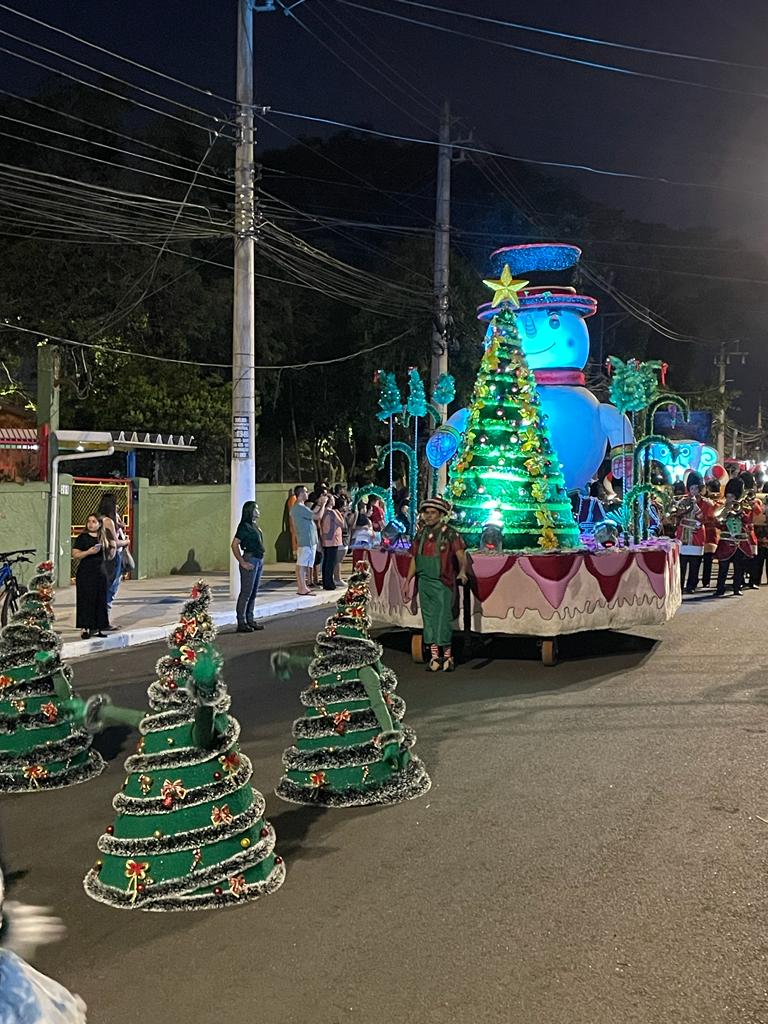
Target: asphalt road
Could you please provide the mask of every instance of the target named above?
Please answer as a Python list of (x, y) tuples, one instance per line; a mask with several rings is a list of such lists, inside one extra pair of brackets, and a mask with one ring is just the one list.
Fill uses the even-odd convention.
[[(768, 589), (736, 599), (690, 600), (669, 626), (626, 634), (581, 635), (562, 642), (560, 666), (543, 668), (530, 641), (498, 641), (451, 676), (432, 677), (410, 662), (404, 634), (386, 634), (386, 662), (396, 671), (434, 788), (421, 800), (382, 809), (318, 810), (285, 805), (271, 794), (298, 707), (298, 681), (279, 684), (268, 677), (268, 654), (274, 646), (311, 641), (325, 613), (274, 620), (260, 635), (220, 637), (234, 713), (243, 724), (242, 745), (254, 764), (254, 785), (264, 792), (289, 874), (280, 892), (241, 909), (168, 915), (121, 912), (93, 903), (83, 893), (80, 878), (97, 856), (95, 841), (112, 817), (111, 800), (124, 776), (121, 763), (136, 741), (113, 731), (98, 740), (111, 765), (101, 778), (68, 790), (3, 798), (0, 807), (5, 856), (15, 877), (14, 898), (54, 906), (70, 928), (65, 942), (42, 951), (37, 966), (85, 997), (91, 1024), (206, 1024), (247, 1021), (262, 1024), (444, 1024), (468, 1020), (476, 1024), (768, 1024), (768, 891), (766, 859), (768, 820), (766, 632)], [(75, 662), (75, 683), (84, 695), (105, 687), (117, 702), (142, 706), (161, 646)]]

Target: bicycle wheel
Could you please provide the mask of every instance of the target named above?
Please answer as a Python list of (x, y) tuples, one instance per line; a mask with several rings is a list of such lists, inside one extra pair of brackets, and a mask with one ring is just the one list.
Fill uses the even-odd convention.
[(0, 625), (5, 626), (18, 609), (18, 596), (19, 592), (16, 586), (12, 585), (6, 587), (6, 589), (0, 613)]

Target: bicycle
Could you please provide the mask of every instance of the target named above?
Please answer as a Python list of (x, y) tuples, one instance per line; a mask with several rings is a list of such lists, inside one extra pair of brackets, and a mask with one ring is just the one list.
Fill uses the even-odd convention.
[(17, 550), (0, 553), (0, 586), (4, 586), (4, 594), (0, 611), (0, 625), (5, 626), (9, 619), (18, 611), (18, 598), (28, 589), (18, 582), (13, 570), (13, 566), (22, 563), (28, 563), (33, 560), (26, 556), (35, 554), (35, 549), (17, 549)]

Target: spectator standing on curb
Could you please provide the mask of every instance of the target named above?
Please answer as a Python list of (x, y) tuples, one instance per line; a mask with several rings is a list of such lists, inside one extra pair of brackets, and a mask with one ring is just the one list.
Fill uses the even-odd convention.
[(291, 540), (291, 550), (293, 558), (296, 559), (297, 549), (297, 538), (294, 523), (290, 515), (291, 510), (296, 501), (296, 497), (292, 488), (288, 494), (284, 512), (284, 530), (289, 532)]
[(241, 518), (230, 547), (240, 567), (240, 591), (236, 605), (237, 623), (237, 632), (246, 633), (265, 628), (253, 618), (255, 601), (262, 573), (265, 550), (262, 531), (258, 525), (260, 511), (255, 501), (247, 501), (242, 507)]
[(82, 630), (81, 639), (90, 639), (92, 635), (104, 637), (104, 632), (109, 626), (107, 607), (107, 577), (104, 572), (103, 545), (100, 539), (102, 532), (98, 515), (92, 514), (87, 517), (85, 530), (79, 535), (72, 546), (72, 557), (78, 563), (75, 577), (76, 593), (76, 627)]
[(318, 542), (316, 522), (321, 519), (327, 503), (327, 496), (323, 495), (314, 509), (307, 506), (308, 493), (306, 486), (298, 485), (293, 489), (297, 500), (290, 513), (297, 535), (297, 558), (296, 571), (297, 593), (303, 596), (309, 595)]
[(343, 500), (330, 495), (321, 520), (321, 541), (323, 550), (322, 571), (323, 590), (336, 590), (335, 575), (338, 552), (342, 544), (342, 532), (343, 516), (339, 509), (343, 504)]
[(336, 506), (342, 517), (341, 530), (341, 545), (338, 550), (334, 575), (334, 581), (337, 586), (343, 586), (344, 582), (341, 575), (342, 564), (349, 549), (350, 536), (349, 515), (349, 500), (346, 494), (342, 493), (337, 496)]
[[(129, 543), (123, 522), (117, 511), (116, 496), (113, 492), (107, 492), (102, 495), (97, 513), (100, 519), (104, 543), (102, 551), (103, 567), (107, 581), (107, 611), (111, 615), (112, 605), (121, 581), (122, 575), (123, 551)], [(107, 630), (112, 630), (116, 627), (109, 625)]]

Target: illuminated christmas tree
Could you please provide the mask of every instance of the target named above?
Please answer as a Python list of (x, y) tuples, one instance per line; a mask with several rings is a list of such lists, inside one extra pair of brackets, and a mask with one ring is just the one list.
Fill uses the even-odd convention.
[(516, 292), (527, 283), (513, 281), (507, 267), (499, 281), (485, 282), (495, 289), (494, 305), (502, 304), (491, 325), (491, 333), (476, 380), (463, 447), (451, 473), (451, 482), (447, 495), (454, 505), (454, 525), (469, 547), (501, 547), (505, 550), (535, 549), (541, 551), (576, 548), (581, 542), (565, 486), (561, 466), (551, 442), (533, 374), (525, 360), (512, 306), (517, 305)]

